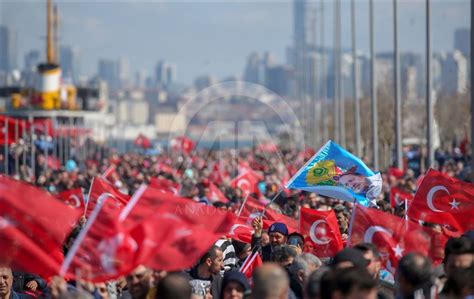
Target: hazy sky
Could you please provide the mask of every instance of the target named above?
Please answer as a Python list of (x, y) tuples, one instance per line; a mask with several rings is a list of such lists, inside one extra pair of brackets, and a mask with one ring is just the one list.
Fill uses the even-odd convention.
[[(163, 59), (176, 63), (179, 82), (190, 83), (197, 75), (212, 74), (220, 78), (230, 75), (240, 75), (243, 71), (247, 55), (252, 51), (271, 51), (279, 62), (285, 62), (286, 47), (292, 44), (293, 20), (293, 6), (291, 1), (117, 1), (57, 1), (61, 17), (61, 43), (80, 48), (82, 73), (89, 75), (96, 73), (98, 58), (128, 58), (132, 71), (145, 70), (150, 74), (159, 59)], [(32, 49), (43, 49), (45, 32), (45, 1), (0, 0), (0, 23), (9, 24), (18, 34), (19, 64), (23, 65), (24, 53)], [(470, 1), (443, 0), (432, 3), (433, 47), (435, 51), (452, 49), (454, 29), (461, 27), (470, 27)], [(424, 51), (425, 47), (425, 1), (404, 0), (399, 2), (400, 36), (400, 46), (402, 50)], [(390, 50), (393, 44), (392, 0), (375, 1), (376, 47), (378, 51)], [(358, 49), (368, 52), (368, 1), (356, 1), (357, 35)], [(350, 0), (343, 0), (342, 5), (342, 31), (343, 45), (350, 48)], [(327, 45), (331, 45), (333, 25), (333, 1), (325, 1), (325, 37)], [(321, 1), (316, 1), (318, 8)]]

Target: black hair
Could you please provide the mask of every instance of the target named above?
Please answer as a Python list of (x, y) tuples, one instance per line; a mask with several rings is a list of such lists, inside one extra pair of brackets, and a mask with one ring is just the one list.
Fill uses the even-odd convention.
[(355, 267), (350, 268), (334, 269), (325, 273), (322, 278), (320, 285), (321, 289), (320, 298), (325, 299), (331, 299), (335, 291), (340, 291), (342, 295), (346, 296), (354, 290), (371, 290), (377, 288), (377, 283), (369, 273), (366, 269), (363, 269)]
[(421, 288), (432, 283), (433, 279), (433, 275), (432, 264), (428, 258), (423, 255), (419, 253), (409, 253), (402, 258), (399, 262), (397, 269), (397, 274), (403, 277), (414, 289)]
[(363, 253), (365, 254), (366, 252), (371, 251), (376, 259), (379, 260), (380, 260), (380, 254), (376, 246), (372, 243), (361, 243), (356, 245), (352, 248), (359, 250)]
[(450, 255), (454, 255), (469, 254), (469, 253), (474, 254), (474, 243), (471, 239), (463, 237), (459, 237), (461, 238), (453, 238), (449, 239), (445, 246), (445, 261), (444, 259), (445, 263)]
[(224, 207), (227, 208), (228, 206), (227, 204), (221, 201), (217, 201), (212, 204), (215, 208), (220, 208)]
[(214, 245), (200, 258), (199, 263), (200, 264), (201, 264), (205, 263), (208, 258), (214, 259), (217, 255), (217, 252), (223, 250), (218, 246)]
[(443, 290), (443, 294), (444, 293), (448, 295), (453, 295), (457, 298), (461, 298), (464, 295), (462, 291), (466, 291), (470, 294), (474, 293), (474, 266), (467, 268), (460, 268), (454, 269), (452, 273), (447, 281)]
[(192, 293), (192, 289), (190, 283), (189, 285), (189, 280), (184, 273), (180, 273), (176, 272), (177, 273), (171, 273), (159, 281), (157, 286), (156, 299), (166, 298), (183, 299), (187, 299), (191, 297)]
[(293, 258), (297, 256), (297, 253), (295, 249), (287, 245), (282, 245), (278, 246), (275, 246), (271, 254), (271, 260), (274, 262), (282, 262), (287, 261), (290, 257), (294, 257)]

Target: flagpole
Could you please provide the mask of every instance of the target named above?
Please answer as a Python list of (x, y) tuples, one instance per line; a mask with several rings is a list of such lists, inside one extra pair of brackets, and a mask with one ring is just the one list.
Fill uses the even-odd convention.
[(426, 87), (426, 94), (427, 128), (427, 159), (428, 164), (426, 168), (432, 168), (434, 165), (434, 159), (433, 136), (433, 118), (432, 93), (432, 84), (431, 61), (432, 63), (431, 55), (432, 57), (431, 48), (431, 9), (430, 0), (426, 0), (426, 77), (427, 82)]
[(402, 153), (402, 139), (401, 116), (401, 96), (400, 87), (401, 83), (400, 78), (400, 58), (398, 40), (398, 9), (397, 0), (393, 0), (394, 26), (394, 81), (395, 111), (395, 123), (396, 157), (396, 167), (403, 170)]
[(370, 70), (371, 86), (371, 95), (372, 117), (372, 130), (373, 162), (373, 166), (376, 171), (379, 167), (379, 162), (378, 155), (379, 151), (378, 146), (378, 119), (377, 96), (377, 89), (375, 76), (376, 66), (376, 58), (374, 40), (374, 25), (373, 0), (369, 0), (369, 18), (370, 42), (371, 64)]
[(249, 195), (250, 194), (247, 194), (242, 203), (242, 205), (241, 205), (237, 214), (237, 216), (240, 216), (243, 209), (248, 199)]
[(9, 150), (8, 141), (9, 143), (8, 136), (8, 122), (9, 118), (7, 115), (4, 120), (5, 124), (4, 122), (5, 133), (4, 131), (5, 138), (4, 149), (4, 155), (5, 169), (5, 173), (8, 177), (9, 174), (8, 167), (9, 154)]
[(142, 184), (139, 188), (134, 194), (130, 200), (127, 204), (122, 211), (119, 216), (119, 221), (124, 221), (143, 194), (146, 190), (147, 186), (148, 185)]
[(66, 256), (62, 265), (61, 266), (59, 276), (64, 277), (68, 270), (78, 250), (80, 245), (85, 238), (86, 235), (95, 221), (106, 200), (110, 198), (108, 194), (104, 194), (99, 197), (98, 202), (86, 224), (74, 242), (71, 248), (68, 252)]
[(278, 193), (271, 199), (271, 201), (267, 204), (262, 212), (261, 217), (263, 217), (264, 216), (267, 209), (275, 200), (283, 191), (283, 189), (280, 189)]
[(355, 141), (356, 153), (358, 157), (362, 157), (361, 144), (361, 128), (360, 109), (359, 88), (358, 84), (359, 80), (358, 75), (357, 50), (356, 43), (356, 32), (355, 9), (355, 0), (351, 0), (351, 14), (352, 36), (351, 34), (352, 42), (352, 46), (353, 68), (353, 92), (355, 107), (354, 111), (355, 117)]
[(350, 222), (348, 230), (348, 240), (346, 244), (346, 247), (350, 247), (352, 231), (353, 227), (353, 224), (356, 212), (356, 205), (357, 207), (356, 199), (354, 199), (353, 204), (353, 208)]
[(91, 193), (93, 184), (95, 179), (95, 177), (94, 177), (91, 182), (91, 183), (87, 197), (87, 201), (85, 205), (83, 217), (84, 216), (85, 218), (87, 210), (89, 203)]

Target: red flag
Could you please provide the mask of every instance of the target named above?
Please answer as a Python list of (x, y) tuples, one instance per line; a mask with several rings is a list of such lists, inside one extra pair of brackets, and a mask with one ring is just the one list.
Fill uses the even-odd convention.
[(81, 188), (75, 188), (77, 189), (73, 189), (61, 192), (62, 193), (57, 194), (57, 197), (65, 203), (79, 210), (80, 210), (83, 214), (85, 205), (84, 202), (83, 193)]
[(161, 162), (156, 165), (156, 170), (159, 174), (161, 172), (169, 174), (173, 174), (174, 172), (173, 168), (167, 164), (162, 162)]
[(147, 236), (152, 235), (157, 238), (166, 238), (167, 230), (167, 226), (163, 222), (161, 229), (152, 231), (147, 231), (148, 227), (138, 226), (130, 230), (126, 229), (122, 222), (119, 221), (119, 215), (120, 211), (113, 206), (105, 203), (112, 198), (107, 198), (102, 203), (98, 203), (95, 209), (91, 214), (86, 225), (76, 239), (66, 258), (61, 274), (67, 274), (72, 279), (78, 271), (86, 279), (93, 282), (102, 282), (117, 278), (127, 274), (139, 265), (144, 263), (151, 255), (156, 248), (156, 244), (147, 242)]
[(185, 155), (189, 155), (194, 149), (195, 145), (194, 141), (184, 136), (180, 136), (171, 140), (171, 144), (170, 144), (173, 151), (177, 152), (181, 152), (185, 154)]
[(286, 224), (288, 228), (290, 233), (297, 231), (299, 231), (299, 225), (297, 220), (288, 216), (282, 214), (274, 210), (269, 206), (266, 210), (264, 204), (256, 199), (249, 197), (246, 201), (242, 209), (240, 216), (247, 217), (251, 219), (256, 217), (260, 217), (265, 210), (263, 217), (263, 221), (264, 229), (266, 229), (270, 226), (275, 222), (282, 222)]
[(262, 143), (258, 145), (257, 150), (258, 151), (260, 152), (275, 153), (278, 151), (278, 146), (273, 143)]
[(245, 275), (248, 279), (251, 279), (252, 275), (255, 270), (256, 269), (263, 264), (263, 262), (258, 252), (259, 251), (255, 251), (246, 258), (239, 271)]
[(350, 240), (351, 246), (360, 243), (374, 243), (378, 248), (380, 252), (387, 269), (393, 272), (397, 265), (400, 258), (410, 252), (418, 252), (423, 254), (429, 256), (431, 252), (430, 247), (436, 245), (431, 239), (430, 233), (426, 232), (430, 230), (413, 221), (404, 219), (372, 208), (368, 208), (356, 205), (354, 210), (355, 212)]
[[(143, 263), (149, 267), (169, 271), (174, 271), (186, 269), (193, 266), (200, 257), (221, 237), (227, 234), (235, 221), (233, 214), (215, 208), (211, 206), (206, 206), (192, 201), (188, 199), (180, 198), (143, 186), (138, 194), (131, 200), (131, 204), (125, 208), (121, 218), (125, 217), (124, 224), (129, 227), (136, 226), (148, 227), (152, 233), (147, 236), (148, 243), (156, 243), (158, 247), (155, 251), (153, 257)], [(152, 232), (163, 230), (168, 232), (165, 239)]]
[(149, 186), (155, 189), (159, 190), (163, 192), (172, 194), (177, 195), (179, 194), (180, 186), (180, 184), (164, 178), (151, 178), (150, 181)]
[(209, 199), (214, 202), (217, 201), (225, 202), (225, 203), (229, 202), (229, 201), (217, 186), (211, 182), (209, 184), (209, 190), (210, 194), (209, 195)]
[(121, 209), (129, 202), (130, 196), (122, 193), (116, 188), (104, 179), (99, 177), (95, 177), (92, 182), (90, 189), (89, 196), (86, 206), (86, 216), (89, 216), (94, 209), (97, 204), (98, 200), (103, 200), (108, 197), (112, 198), (112, 201), (107, 201), (107, 205), (113, 205), (117, 208)]
[(151, 147), (152, 145), (150, 139), (143, 135), (144, 134), (139, 134), (137, 138), (134, 141), (134, 143), (135, 145), (144, 149), (147, 149)]
[(80, 216), (80, 212), (64, 204), (48, 193), (32, 186), (0, 175), (0, 251), (4, 254), (0, 255), (0, 263), (23, 271), (36, 273), (45, 278), (58, 274), (63, 259), (62, 246), (65, 239)]
[(116, 171), (116, 166), (115, 164), (111, 164), (104, 172), (102, 175), (102, 177), (112, 184), (115, 184), (116, 178), (118, 178), (119, 177)]
[(245, 196), (249, 195), (250, 194), (258, 194), (260, 193), (257, 185), (259, 183), (260, 179), (258, 175), (253, 171), (247, 171), (238, 176), (232, 180), (230, 184), (232, 188), (240, 188)]
[(327, 211), (318, 211), (311, 209), (302, 207), (300, 213), (300, 227), (301, 234), (308, 236), (313, 245), (314, 254), (319, 257), (332, 257), (343, 248), (343, 244), (336, 216), (333, 210)]
[(404, 201), (408, 201), (408, 205), (410, 205), (413, 200), (413, 195), (409, 192), (397, 187), (393, 187), (390, 192), (390, 203), (392, 208), (394, 208), (400, 206)]
[(2, 115), (0, 115), (0, 144), (5, 144), (6, 142), (10, 145), (17, 142), (20, 137), (21, 139), (24, 130), (23, 121)]
[(246, 243), (251, 243), (252, 237), (254, 231), (252, 227), (252, 221), (253, 219), (241, 216), (236, 218), (236, 221), (232, 226), (227, 236), (236, 240)]
[(474, 213), (474, 184), (467, 183), (450, 177), (436, 170), (430, 169), (422, 181), (408, 210), (408, 216), (413, 219), (445, 225), (447, 225), (459, 231), (463, 232), (474, 228), (474, 222), (471, 220)]

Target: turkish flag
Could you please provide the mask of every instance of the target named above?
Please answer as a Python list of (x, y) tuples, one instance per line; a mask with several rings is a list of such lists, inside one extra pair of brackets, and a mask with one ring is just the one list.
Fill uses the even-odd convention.
[(249, 279), (251, 279), (252, 275), (256, 268), (264, 264), (257, 250), (248, 256), (247, 257), (239, 270), (242, 273)]
[(333, 257), (338, 252), (343, 249), (343, 244), (336, 216), (333, 210), (327, 211), (318, 211), (311, 209), (302, 207), (300, 213), (300, 233), (306, 236), (309, 236), (309, 240), (313, 243), (313, 253), (319, 257)]
[(156, 170), (159, 174), (161, 172), (169, 174), (173, 174), (174, 172), (173, 168), (169, 165), (165, 163), (161, 162), (156, 165)]
[(114, 164), (112, 164), (103, 172), (102, 177), (112, 184), (114, 184), (117, 178), (119, 177), (116, 171), (116, 165)]
[(206, 206), (186, 199), (176, 198), (173, 200), (163, 201), (157, 207), (154, 213), (139, 225), (151, 227), (150, 231), (159, 230), (163, 230), (163, 223), (167, 223), (165, 229), (170, 233), (164, 238), (152, 234), (147, 238), (151, 241), (159, 245), (153, 256), (148, 260), (144, 264), (152, 268), (168, 271), (178, 271), (192, 267), (205, 252), (221, 237), (226, 235), (235, 222), (235, 216), (231, 213), (217, 209), (211, 206)]
[(0, 144), (8, 143), (8, 145), (18, 142), (18, 139), (22, 137), (24, 130), (26, 133), (26, 129), (23, 125), (23, 123), (21, 120), (1, 115), (0, 116)]
[(67, 276), (73, 278), (76, 273), (80, 273), (83, 278), (93, 282), (103, 282), (123, 276), (131, 272), (134, 268), (148, 260), (157, 248), (156, 242), (151, 242), (149, 237), (165, 240), (169, 230), (167, 223), (163, 222), (161, 228), (137, 225), (129, 230), (119, 218), (123, 210), (118, 210), (111, 205), (107, 205), (103, 203), (100, 209), (95, 210), (90, 216), (83, 230), (84, 236), (79, 235), (75, 240), (78, 246), (75, 252), (71, 250), (68, 254), (72, 256), (72, 263), (63, 271), (67, 271)]
[(96, 206), (99, 200), (105, 200), (107, 205), (111, 205), (118, 209), (122, 209), (126, 205), (130, 199), (130, 196), (122, 193), (116, 188), (111, 184), (104, 179), (100, 177), (95, 177), (92, 182), (89, 193), (89, 197), (86, 206), (86, 216), (88, 217), (92, 212)]
[(260, 195), (260, 192), (257, 185), (258, 184), (260, 180), (260, 176), (257, 175), (254, 171), (250, 170), (243, 173), (232, 180), (230, 184), (232, 188), (240, 188), (245, 196), (249, 195), (250, 194), (255, 194)]
[(408, 220), (371, 208), (363, 207), (355, 204), (353, 225), (350, 240), (351, 245), (355, 245), (359, 243), (373, 243), (378, 247), (383, 261), (389, 271), (393, 272), (397, 265), (400, 258), (405, 255), (411, 252), (418, 252), (429, 257), (433, 253), (432, 246), (438, 247), (442, 245), (444, 249), (444, 244), (440, 244), (437, 240), (432, 240), (432, 232), (429, 228), (423, 227), (414, 221)]
[(263, 221), (263, 228), (267, 229), (275, 222), (281, 222), (286, 224), (289, 230), (289, 233), (299, 231), (299, 225), (297, 220), (291, 217), (282, 214), (274, 210), (269, 206), (266, 210), (264, 204), (258, 200), (251, 197), (248, 197), (242, 209), (240, 216), (246, 217), (252, 219), (263, 215), (262, 219)]
[(159, 190), (163, 192), (172, 194), (177, 195), (179, 194), (180, 186), (180, 184), (164, 178), (151, 178), (149, 184), (149, 186), (155, 189)]
[(405, 202), (406, 200), (409, 206), (413, 200), (413, 194), (402, 189), (397, 187), (393, 187), (390, 192), (390, 203), (392, 208), (398, 207), (399, 206)]
[(135, 140), (134, 139), (134, 144), (137, 146), (142, 148), (145, 149), (151, 148), (152, 145), (150, 139), (143, 135), (144, 134), (139, 134)]
[(63, 260), (62, 247), (63, 243), (80, 216), (80, 212), (71, 208), (43, 190), (5, 176), (0, 176), (0, 253), (0, 263), (22, 271), (35, 273), (45, 278), (58, 274)]
[(232, 226), (227, 237), (246, 243), (251, 243), (252, 237), (252, 236), (254, 232), (252, 225), (252, 223), (253, 219), (251, 218), (239, 216), (237, 218), (236, 216), (236, 221)]
[(229, 202), (229, 201), (221, 191), (214, 183), (210, 182), (209, 187), (209, 199), (214, 202), (217, 201), (225, 202), (225, 203)]
[(85, 206), (83, 195), (82, 188), (77, 188), (75, 189), (67, 190), (57, 194), (57, 198), (59, 199), (68, 205), (73, 207), (74, 208), (80, 210), (83, 214)]
[(447, 225), (461, 232), (474, 229), (474, 222), (472, 218), (474, 214), (474, 184), (467, 183), (451, 177), (432, 169), (430, 169), (425, 176), (416, 193), (413, 201), (408, 210), (408, 216), (412, 219)]
[(189, 155), (194, 149), (195, 148), (195, 144), (193, 140), (188, 138), (184, 136), (180, 136), (171, 140), (171, 144), (170, 144), (173, 151), (177, 152), (181, 152), (185, 154), (185, 155)]

